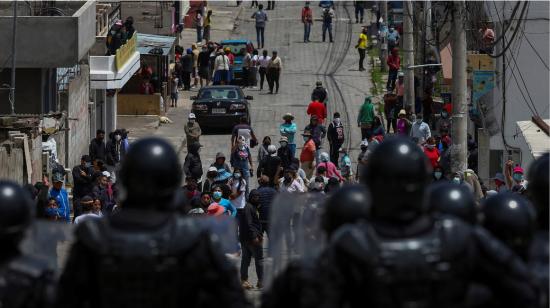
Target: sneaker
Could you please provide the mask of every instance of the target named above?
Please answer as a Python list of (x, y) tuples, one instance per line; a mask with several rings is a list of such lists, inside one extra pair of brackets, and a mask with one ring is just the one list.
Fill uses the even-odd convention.
[(249, 290), (253, 288), (252, 284), (251, 284), (246, 280), (242, 280), (241, 283), (242, 287), (247, 290)]

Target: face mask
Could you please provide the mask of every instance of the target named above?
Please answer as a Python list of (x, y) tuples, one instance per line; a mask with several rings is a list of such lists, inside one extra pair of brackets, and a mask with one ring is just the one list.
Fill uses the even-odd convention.
[(448, 115), (448, 113), (446, 112), (442, 112), (441, 115), (442, 118), (446, 118)]
[(233, 175), (235, 179), (240, 179), (241, 178), (241, 174), (239, 173), (234, 173)]
[(452, 182), (456, 184), (460, 184), (460, 178), (458, 177), (454, 177), (452, 181)]
[(440, 172), (436, 171), (435, 173), (434, 171), (434, 175), (436, 179), (440, 179), (442, 176), (442, 172)]
[(518, 182), (522, 181), (523, 179), (523, 175), (518, 173), (514, 174), (513, 175), (513, 179)]
[(334, 118), (334, 123), (336, 124), (340, 124), (341, 123), (341, 119), (339, 118)]
[(45, 211), (46, 216), (50, 217), (54, 217), (58, 216), (58, 209), (53, 207), (48, 207), (50, 208), (46, 208)]
[(309, 139), (309, 137), (303, 136), (304, 143), (305, 141), (306, 143)]
[(213, 195), (214, 199), (220, 199), (222, 196), (222, 192), (216, 191), (212, 193), (214, 194)]
[(116, 141), (120, 141), (121, 140), (121, 136), (119, 135), (115, 135), (114, 137)]

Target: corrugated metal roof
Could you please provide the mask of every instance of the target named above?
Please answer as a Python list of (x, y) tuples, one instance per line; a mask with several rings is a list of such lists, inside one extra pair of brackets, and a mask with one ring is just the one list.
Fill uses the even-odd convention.
[(170, 53), (170, 50), (174, 44), (176, 37), (148, 34), (144, 34), (140, 33), (139, 32), (137, 42), (137, 48), (140, 54), (149, 54), (149, 51), (155, 48), (163, 48), (163, 55), (166, 55)]
[[(544, 153), (550, 152), (550, 137), (543, 132), (534, 122), (530, 121), (517, 121), (517, 125), (521, 133), (525, 139), (528, 146), (531, 152), (536, 159)], [(544, 119), (545, 123), (550, 124), (550, 119)]]

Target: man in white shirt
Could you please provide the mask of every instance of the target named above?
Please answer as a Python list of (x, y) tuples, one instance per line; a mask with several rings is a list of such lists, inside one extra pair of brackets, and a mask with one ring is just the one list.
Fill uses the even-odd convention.
[(430, 136), (431, 138), (431, 132), (428, 124), (424, 122), (423, 121), (423, 116), (421, 112), (416, 115), (416, 119), (411, 128), (411, 137), (416, 138), (418, 138), (418, 142), (419, 144), (423, 144)]
[[(263, 90), (263, 85), (266, 78), (267, 70), (271, 58), (272, 57), (268, 56), (268, 52), (267, 50), (263, 50), (262, 54), (263, 55), (259, 57), (259, 64), (260, 84), (260, 91)], [(269, 84), (269, 79), (268, 82)]]
[(81, 199), (80, 204), (82, 208), (82, 214), (76, 217), (74, 221), (74, 224), (78, 224), (86, 220), (91, 219), (97, 219), (101, 217), (97, 214), (93, 212), (94, 203), (93, 199), (89, 196), (85, 196)]

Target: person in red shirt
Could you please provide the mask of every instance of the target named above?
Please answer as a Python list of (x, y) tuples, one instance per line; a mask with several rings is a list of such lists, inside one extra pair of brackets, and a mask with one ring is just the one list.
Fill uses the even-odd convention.
[(427, 140), (426, 144), (424, 146), (424, 152), (425, 154), (428, 158), (432, 166), (434, 169), (437, 165), (438, 167), (438, 163), (440, 156), (439, 151), (436, 147), (435, 143), (435, 139), (433, 137), (429, 137)]
[(302, 135), (304, 140), (304, 145), (300, 154), (300, 159), (301, 167), (306, 174), (306, 178), (308, 179), (312, 177), (314, 169), (314, 165), (316, 146), (310, 131), (306, 130)]
[(311, 7), (310, 9), (309, 4), (308, 0), (305, 4), (304, 8), (302, 10), (301, 18), (304, 25), (304, 43), (306, 43), (310, 42), (309, 37), (310, 37), (311, 27), (313, 23), (313, 19)]
[(400, 68), (400, 59), (397, 48), (393, 48), (391, 52), (391, 56), (390, 54), (387, 59), (387, 64), (389, 68), (388, 79), (386, 87), (388, 91), (392, 91), (395, 87), (395, 80), (396, 82), (398, 72)]
[(319, 120), (319, 124), (323, 124), (325, 119), (327, 115), (327, 111), (325, 105), (316, 98), (315, 99), (315, 100), (310, 103), (307, 109), (307, 114), (311, 116), (316, 115)]

